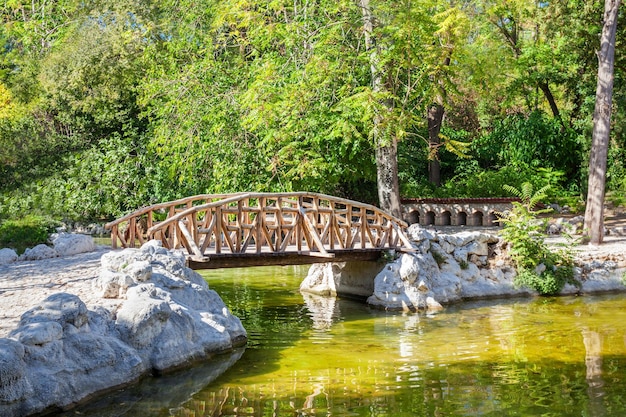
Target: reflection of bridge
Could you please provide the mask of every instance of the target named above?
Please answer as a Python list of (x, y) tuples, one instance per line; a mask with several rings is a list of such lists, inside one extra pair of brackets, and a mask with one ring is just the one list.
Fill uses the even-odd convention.
[(409, 224), (417, 223), (423, 226), (431, 225), (442, 226), (456, 226), (460, 225), (475, 226), (492, 226), (498, 224), (498, 214), (511, 209), (513, 201), (520, 201), (519, 198), (426, 198), (423, 199), (403, 199), (402, 203), (405, 216)]
[(391, 250), (411, 250), (411, 244), (404, 233), (406, 223), (383, 212), (376, 207), (353, 201), (316, 193), (295, 192), (291, 193), (245, 193), (214, 195), (201, 195), (145, 207), (107, 224), (106, 228), (111, 230), (112, 246), (133, 247), (151, 239), (160, 239), (166, 248), (187, 250), (189, 266), (195, 269), (206, 269), (260, 265), (279, 265), (323, 262), (327, 261), (372, 260), (379, 258), (382, 251)]

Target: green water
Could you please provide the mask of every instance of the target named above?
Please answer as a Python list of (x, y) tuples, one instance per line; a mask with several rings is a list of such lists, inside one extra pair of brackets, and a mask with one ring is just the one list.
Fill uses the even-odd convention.
[(297, 289), (307, 267), (279, 267), (238, 270), (205, 271), (203, 275), (236, 315), (240, 317), (249, 334), (249, 343), (240, 359), (217, 379), (200, 386), (204, 373), (210, 374), (220, 361), (235, 360), (228, 355), (203, 367), (164, 378), (150, 379), (135, 389), (108, 399), (113, 404), (95, 403), (73, 412), (85, 415), (170, 416), (394, 416), (626, 416), (626, 295), (469, 303), (449, 308), (436, 315), (392, 313), (374, 310), (357, 301), (304, 298)]

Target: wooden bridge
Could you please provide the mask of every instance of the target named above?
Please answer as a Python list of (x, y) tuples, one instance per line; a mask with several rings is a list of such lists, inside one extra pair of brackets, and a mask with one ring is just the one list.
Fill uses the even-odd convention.
[(370, 205), (317, 193), (295, 192), (291, 193), (248, 193), (199, 195), (145, 207), (107, 224), (106, 228), (111, 230), (112, 247), (134, 247), (152, 239), (160, 239), (165, 248), (186, 250), (189, 267), (196, 269), (206, 269), (269, 265), (281, 265), (378, 259), (384, 250), (412, 250), (412, 246), (403, 231), (407, 224)]

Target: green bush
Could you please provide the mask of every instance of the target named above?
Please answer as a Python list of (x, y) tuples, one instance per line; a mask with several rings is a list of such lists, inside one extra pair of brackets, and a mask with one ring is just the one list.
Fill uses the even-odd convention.
[(47, 243), (49, 235), (54, 232), (55, 222), (49, 218), (34, 215), (30, 215), (18, 220), (5, 220), (0, 225), (0, 247), (8, 247), (14, 249), (19, 254), (23, 253), (27, 248), (31, 248), (39, 244), (43, 244)]
[(520, 191), (511, 186), (504, 186), (505, 190), (510, 192), (521, 198), (521, 203), (513, 203), (513, 210), (501, 214), (501, 220), (504, 226), (501, 233), (504, 239), (510, 243), (510, 255), (517, 269), (517, 275), (515, 281), (516, 286), (531, 288), (543, 295), (553, 295), (559, 293), (566, 283), (579, 284), (574, 278), (574, 266), (573, 255), (567, 249), (555, 249), (548, 246), (545, 242), (545, 225), (535, 217), (550, 210), (534, 210), (537, 204), (546, 196), (545, 192), (547, 187), (540, 189), (534, 194), (532, 184), (525, 183)]

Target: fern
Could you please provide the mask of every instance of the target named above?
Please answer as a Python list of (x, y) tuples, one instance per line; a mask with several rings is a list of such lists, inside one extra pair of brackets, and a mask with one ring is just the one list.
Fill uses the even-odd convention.
[[(502, 233), (503, 238), (510, 243), (510, 255), (516, 266), (518, 274), (515, 281), (516, 285), (532, 288), (543, 295), (551, 295), (560, 292), (565, 283), (579, 284), (574, 280), (573, 256), (570, 252), (563, 250), (555, 251), (546, 244), (544, 235), (545, 225), (536, 218), (536, 214), (549, 212), (549, 209), (533, 210), (546, 196), (547, 186), (534, 192), (531, 183), (523, 183), (521, 190), (507, 185), (503, 186), (505, 190), (520, 198), (521, 202), (513, 202), (513, 209), (509, 212), (498, 214), (504, 226)], [(537, 268), (541, 264), (545, 268)]]
[[(532, 183), (526, 182), (522, 184), (521, 190), (509, 185), (503, 185), (503, 189), (521, 199), (521, 204), (526, 207), (528, 211), (535, 211), (535, 209), (539, 203), (547, 198), (547, 192), (550, 188), (550, 185), (547, 185), (534, 192)], [(536, 213), (549, 212), (549, 209), (536, 211)]]

